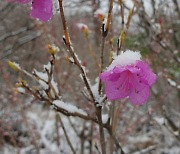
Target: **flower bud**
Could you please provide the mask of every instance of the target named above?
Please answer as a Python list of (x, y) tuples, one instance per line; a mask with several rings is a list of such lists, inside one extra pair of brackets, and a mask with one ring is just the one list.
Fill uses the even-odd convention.
[(101, 21), (105, 21), (104, 20), (106, 16), (107, 15), (103, 12), (99, 10), (98, 10), (94, 13), (94, 17)]
[(59, 52), (59, 48), (57, 46), (53, 45), (50, 45), (49, 43), (48, 48), (48, 52), (51, 54), (57, 54), (55, 53)]
[(20, 68), (19, 64), (18, 64), (14, 62), (8, 61), (8, 64), (10, 68), (11, 68), (15, 71), (19, 70)]
[(88, 26), (82, 23), (78, 23), (77, 26), (79, 29), (80, 30), (84, 33), (84, 34), (86, 38), (89, 34), (89, 31)]

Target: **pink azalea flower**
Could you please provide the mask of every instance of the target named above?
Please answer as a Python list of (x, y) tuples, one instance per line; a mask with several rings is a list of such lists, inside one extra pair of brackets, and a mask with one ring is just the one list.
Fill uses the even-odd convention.
[(131, 103), (136, 105), (143, 104), (146, 102), (150, 94), (150, 86), (155, 83), (156, 79), (156, 75), (151, 71), (148, 64), (140, 60), (141, 55), (137, 52), (129, 51), (123, 52), (118, 56), (116, 58), (109, 67), (107, 71), (103, 72), (100, 76), (101, 80), (105, 83), (105, 92), (109, 100), (115, 100), (123, 98), (128, 97)]
[[(32, 0), (32, 8), (31, 13), (30, 12), (31, 17), (36, 18), (44, 22), (47, 22), (53, 15), (53, 5), (52, 0)], [(31, 0), (6, 0), (9, 2), (13, 2), (15, 1), (21, 4), (26, 4), (30, 2)]]

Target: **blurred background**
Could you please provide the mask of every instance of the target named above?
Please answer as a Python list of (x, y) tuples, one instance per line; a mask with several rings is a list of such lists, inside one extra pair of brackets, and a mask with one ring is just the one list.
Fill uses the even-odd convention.
[[(35, 82), (18, 72), (14, 71), (8, 67), (7, 62), (9, 60), (16, 62), (24, 69), (30, 72), (35, 68), (40, 71), (43, 69), (43, 65), (48, 63), (50, 56), (47, 50), (47, 44), (54, 44), (60, 48), (56, 63), (54, 76), (58, 84), (63, 99), (70, 103), (75, 104), (85, 110), (90, 114), (93, 114), (94, 110), (91, 104), (84, 97), (82, 93), (83, 85), (79, 76), (80, 72), (75, 66), (68, 62), (66, 49), (63, 43), (62, 36), (62, 26), (57, 6), (55, 9), (55, 14), (52, 19), (47, 23), (43, 23), (30, 17), (29, 13), (30, 9), (30, 5), (20, 5), (16, 3), (11, 3), (1, 0), (0, 3), (0, 154), (33, 154), (40, 153), (45, 154), (54, 153), (69, 154), (71, 151), (68, 145), (60, 124), (57, 123), (56, 112), (44, 103), (39, 101), (27, 94), (23, 95), (18, 93), (15, 89), (15, 85), (19, 77), (24, 78), (31, 86), (35, 85)], [(180, 154), (180, 92), (180, 18), (180, 0), (137, 0), (137, 4), (130, 25), (123, 50), (130, 49), (134, 51), (140, 51), (144, 60), (150, 64), (151, 68), (157, 75), (157, 81), (151, 90), (151, 97), (145, 105), (141, 106), (134, 106), (129, 103), (117, 102), (119, 119), (116, 133), (123, 148), (127, 153)], [(98, 76), (98, 69), (97, 64), (100, 58), (101, 30), (102, 21), (95, 17), (96, 12), (101, 12), (108, 13), (109, 0), (72, 0), (70, 1), (64, 1), (65, 14), (70, 33), (72, 44), (82, 63), (88, 70), (88, 74), (92, 84), (95, 84)], [(91, 122), (85, 121), (76, 118), (61, 116), (73, 145), (78, 153), (90, 153), (94, 154), (98, 153), (98, 146), (99, 134), (95, 124), (90, 130)], [(105, 52), (106, 68), (108, 65), (108, 60), (112, 51), (116, 51), (117, 47), (117, 42), (122, 26), (120, 12), (120, 7), (118, 0), (114, 0), (114, 5), (111, 26), (108, 36), (105, 43)], [(124, 5), (125, 22), (127, 21), (128, 13), (133, 7), (133, 0), (125, 0)], [(87, 25), (89, 29), (89, 39), (87, 40), (82, 31), (78, 28), (77, 23), (83, 23)], [(93, 57), (89, 50), (94, 50), (96, 59)], [(91, 141), (93, 145), (91, 151), (89, 150)], [(104, 114), (106, 114), (106, 107), (104, 107)]]

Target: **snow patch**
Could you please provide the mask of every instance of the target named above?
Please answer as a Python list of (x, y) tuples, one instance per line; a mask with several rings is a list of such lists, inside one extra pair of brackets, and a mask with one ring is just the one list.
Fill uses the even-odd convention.
[(48, 77), (47, 73), (39, 72), (36, 70), (34, 70), (35, 74), (41, 79), (47, 82), (48, 82)]
[(25, 93), (25, 89), (21, 87), (17, 87), (17, 89), (16, 87), (17, 91), (21, 93)]
[(103, 114), (102, 117), (102, 122), (105, 124), (108, 120), (108, 114)]
[(47, 70), (45, 69), (50, 70), (51, 66), (51, 65), (50, 61), (47, 65), (44, 65), (44, 70)]
[(44, 90), (47, 90), (49, 86), (48, 85), (48, 84), (41, 80), (38, 80), (39, 83)]
[(176, 87), (177, 83), (176, 85), (176, 82), (169, 78), (167, 80), (170, 85), (174, 87)]
[(162, 117), (154, 117), (154, 119), (159, 125), (163, 125), (165, 121), (166, 120)]

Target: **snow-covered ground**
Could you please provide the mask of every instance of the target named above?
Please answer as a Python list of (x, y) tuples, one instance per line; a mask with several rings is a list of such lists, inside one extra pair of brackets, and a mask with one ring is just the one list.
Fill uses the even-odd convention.
[[(34, 104), (28, 110), (24, 112), (27, 122), (21, 124), (20, 129), (22, 134), (26, 132), (29, 134), (27, 135), (19, 135), (18, 139), (20, 143), (21, 141), (23, 146), (19, 147), (13, 146), (6, 143), (0, 150), (0, 154), (11, 154), (19, 152), (19, 154), (36, 154), (38, 148), (40, 154), (70, 154), (71, 152), (69, 145), (64, 135), (62, 127), (58, 126), (59, 137), (57, 137), (56, 118), (56, 113), (53, 109), (45, 108), (38, 104)], [(122, 146), (125, 152), (129, 153), (138, 154), (151, 154), (149, 153), (156, 154), (162, 153), (171, 154), (180, 154), (180, 144), (178, 140), (168, 128), (163, 124), (167, 121), (163, 117), (155, 116), (150, 120), (153, 122), (144, 124), (144, 123), (140, 126), (140, 130), (136, 130), (136, 133), (125, 134), (125, 139), (127, 141), (123, 143)], [(77, 153), (80, 153), (80, 149), (81, 141), (77, 135), (77, 131), (80, 135), (81, 130), (83, 129), (82, 125), (83, 121), (78, 118), (70, 118), (60, 115), (70, 140), (73, 146)], [(88, 153), (88, 146), (89, 146), (88, 142), (85, 142), (85, 154)], [(90, 122), (86, 122), (86, 126), (87, 128), (85, 133), (88, 133), (90, 126)], [(97, 134), (95, 133), (92, 140), (98, 139)], [(93, 144), (93, 149), (95, 153), (97, 152), (94, 146)], [(35, 140), (37, 147), (35, 145), (33, 140)], [(130, 115), (122, 115), (127, 117)], [(144, 121), (145, 119), (148, 117), (144, 117)], [(96, 127), (94, 131), (96, 132)], [(72, 126), (73, 123), (74, 129)], [(58, 147), (58, 143), (60, 144)], [(121, 119), (118, 120), (121, 121)]]

